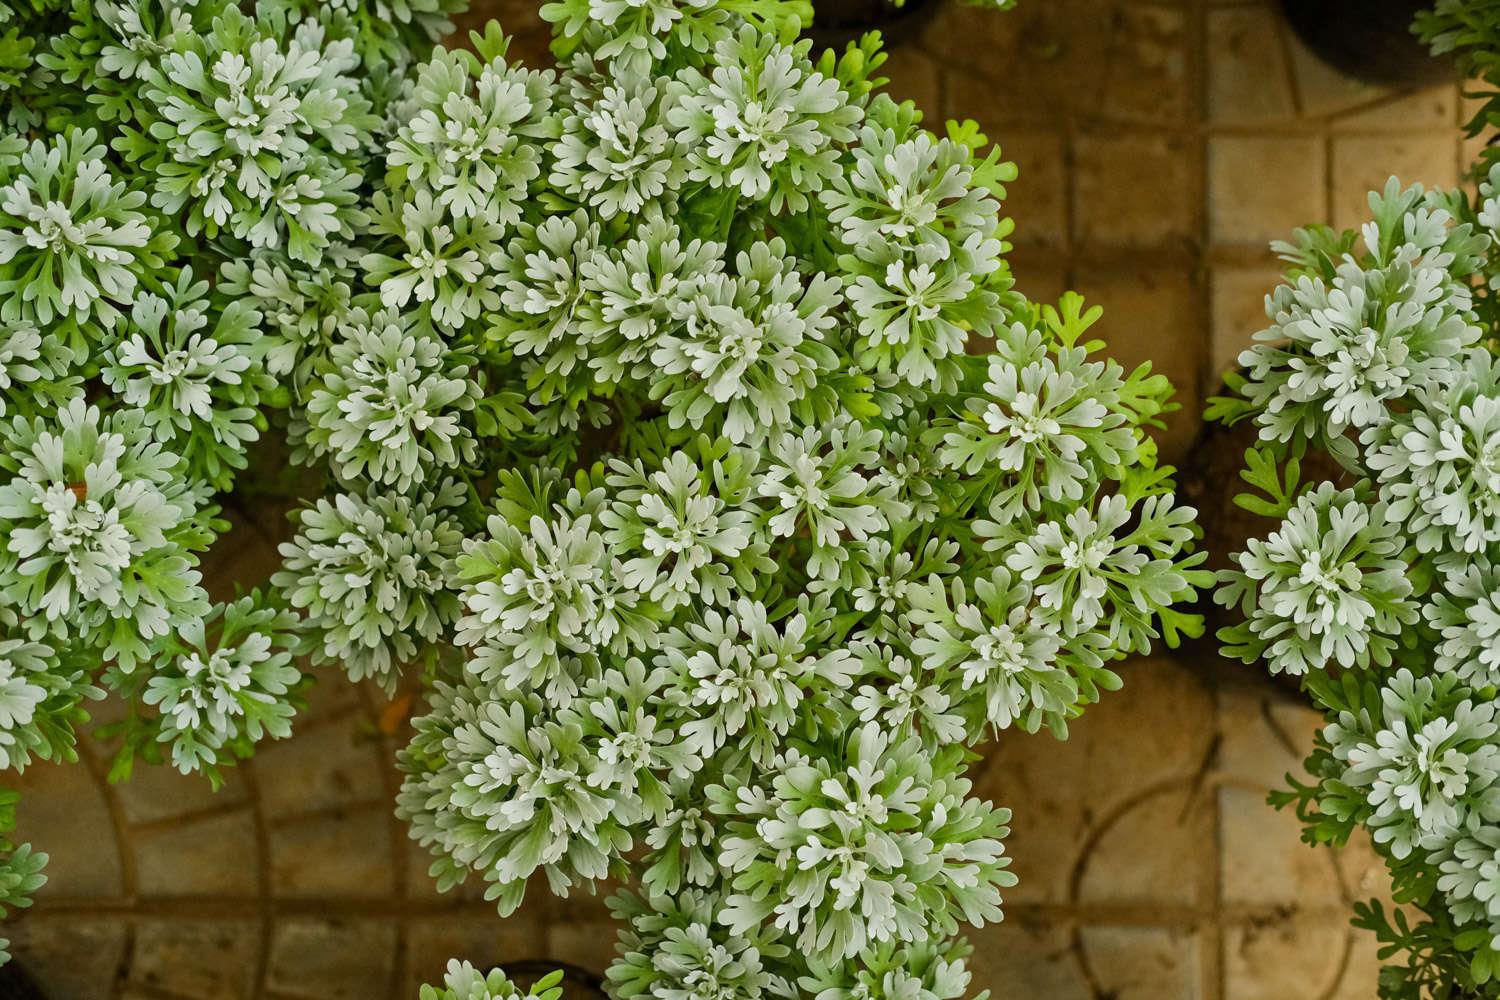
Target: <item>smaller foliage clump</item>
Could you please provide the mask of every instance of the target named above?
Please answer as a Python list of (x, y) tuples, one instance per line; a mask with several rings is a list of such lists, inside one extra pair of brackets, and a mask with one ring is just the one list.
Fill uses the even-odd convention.
[[(1252, 490), (1237, 499), (1242, 507), (1279, 523), (1262, 538), (1251, 540), (1221, 575), (1216, 598), (1241, 618), (1218, 633), (1226, 654), (1296, 677), (1327, 720), (1306, 763), (1309, 778), (1271, 796), (1274, 803), (1297, 810), (1308, 842), (1342, 844), (1361, 829), (1369, 835), (1391, 874), (1397, 911), (1376, 902), (1358, 905), (1355, 923), (1378, 934), (1386, 957), (1401, 956), (1380, 975), (1381, 997), (1500, 996), (1500, 726), (1495, 719), (1500, 605), (1500, 319), (1489, 290), (1500, 284), (1500, 169), (1495, 163), (1476, 193), (1403, 188), (1394, 180), (1368, 199), (1373, 217), (1356, 233), (1311, 226), (1277, 248), (1289, 265), (1286, 282), (1267, 298), (1270, 325), (1241, 356), (1233, 397), (1215, 400), (1209, 412), (1225, 421), (1251, 420), (1260, 431), (1242, 476)], [(1319, 451), (1342, 468), (1341, 482), (1303, 483), (1303, 462)], [(1462, 4), (1445, 4), (1438, 14), (1455, 16)]]
[[(1434, 7), (1417, 13), (1413, 30), (1431, 49), (1434, 56), (1452, 59), (1467, 83), (1466, 96), (1476, 100), (1472, 115), (1465, 128), (1471, 137), (1494, 133), (1500, 126), (1500, 0), (1436, 0)], [(1482, 150), (1474, 169), (1476, 177), (1484, 177), (1496, 163), (1500, 163), (1500, 148), (1491, 143)]]

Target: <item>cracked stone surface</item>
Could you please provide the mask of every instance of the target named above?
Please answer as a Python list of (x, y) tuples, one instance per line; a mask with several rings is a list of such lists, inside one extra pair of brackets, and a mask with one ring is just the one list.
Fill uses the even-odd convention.
[[(894, 92), (943, 117), (975, 118), (1022, 168), (1006, 206), (1018, 223), (1012, 261), (1023, 289), (1040, 300), (1073, 286), (1107, 308), (1100, 330), (1122, 361), (1152, 360), (1178, 384), (1182, 404), (1163, 440), (1173, 462), (1189, 462), (1202, 402), (1264, 319), (1260, 306), (1277, 273), (1266, 243), (1299, 223), (1357, 221), (1366, 189), (1396, 171), (1408, 182), (1452, 184), (1472, 151), (1457, 131), (1466, 109), (1456, 86), (1397, 92), (1346, 81), (1311, 59), (1262, 0), (1024, 0), (1016, 12), (998, 17), (948, 4), (887, 66)], [(265, 747), (218, 791), (165, 769), (141, 769), (127, 785), (107, 785), (108, 749), (87, 744), (80, 765), (30, 767), (22, 779), (22, 833), (51, 853), (50, 882), (32, 909), (6, 927), (15, 954), (57, 1000), (395, 1000), (410, 997), (454, 955), (482, 964), (547, 956), (600, 970), (613, 952), (614, 931), (600, 897), (554, 900), (539, 883), (518, 915), (502, 922), (474, 887), (439, 896), (425, 873), (428, 861), (392, 816), (394, 740), (380, 726), (384, 696), (325, 675), (291, 740)], [(1230, 668), (1206, 650), (1125, 664), (1126, 686), (1075, 722), (1069, 742), (1012, 733), (988, 749), (978, 774), (980, 791), (1015, 810), (1010, 851), (1021, 882), (1009, 895), (1005, 922), (974, 934), (976, 984), (1002, 996), (1065, 1000), (1353, 1000), (1373, 995), (1377, 962), (1373, 940), (1348, 928), (1349, 902), (1382, 892), (1381, 864), (1363, 844), (1336, 853), (1302, 846), (1294, 818), (1269, 809), (1264, 794), (1298, 769), (1317, 717), (1243, 668)], [(247, 516), (210, 582), (252, 584), (273, 565), (280, 511)], [(526, 0), (475, 4), (502, 17), (522, 54), (544, 52), (546, 34)]]

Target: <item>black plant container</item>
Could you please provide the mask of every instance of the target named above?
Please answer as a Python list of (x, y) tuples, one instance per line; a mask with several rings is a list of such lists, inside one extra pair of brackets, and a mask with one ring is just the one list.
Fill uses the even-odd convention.
[(933, 15), (940, 0), (908, 0), (899, 8), (890, 0), (814, 0), (814, 22), (806, 34), (820, 47), (842, 48), (872, 30), (880, 31), (887, 48), (892, 48), (914, 37)]
[(0, 968), (0, 1000), (47, 1000), (46, 995), (27, 974), (17, 961), (13, 960)]
[(1432, 6), (1432, 0), (1281, 0), (1281, 8), (1293, 32), (1323, 61), (1347, 76), (1375, 84), (1404, 87), (1436, 83), (1453, 75), (1449, 61), (1435, 58), (1410, 29), (1417, 13)]
[(504, 963), (499, 966), (519, 988), (528, 989), (537, 981), (550, 973), (560, 970), (565, 974), (561, 982), (564, 1000), (606, 1000), (602, 977), (567, 963), (537, 959)]

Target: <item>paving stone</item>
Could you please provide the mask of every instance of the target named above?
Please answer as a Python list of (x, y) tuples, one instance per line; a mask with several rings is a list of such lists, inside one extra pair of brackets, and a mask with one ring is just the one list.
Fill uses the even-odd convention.
[(1197, 395), (1200, 372), (1207, 362), (1206, 321), (1196, 271), (1185, 265), (1174, 267), (1134, 262), (1115, 266), (1089, 266), (1078, 269), (1075, 286), (1093, 303), (1104, 307), (1104, 316), (1093, 330), (1107, 342), (1107, 352), (1129, 370), (1148, 360), (1156, 372), (1166, 375), (1173, 384), (1180, 409), (1164, 417), (1168, 429), (1157, 436), (1166, 460), (1176, 462), (1186, 451), (1201, 425), (1201, 407)]
[(1382, 963), (1378, 956), (1379, 942), (1372, 933), (1350, 930), (1349, 935), (1349, 950), (1343, 973), (1334, 991), (1327, 995), (1327, 1000), (1364, 1000), (1377, 995), (1378, 971)]
[(925, 51), (944, 54), (947, 65), (964, 70), (977, 80), (985, 80), (999, 73), (974, 72), (974, 67), (991, 67), (1003, 61), (1003, 56), (1013, 54), (1023, 43), (1024, 28), (1019, 19), (997, 18), (982, 10), (959, 4), (943, 4), (924, 29), (919, 43)]
[(1281, 913), (1273, 913), (1254, 923), (1228, 927), (1224, 929), (1223, 948), (1224, 1000), (1317, 1000), (1326, 996), (1334, 986), (1343, 964), (1348, 943), (1345, 921), (1339, 918), (1294, 920)]
[(1012, 831), (1006, 846), (1020, 882), (1006, 897), (1020, 903), (1062, 903), (1072, 899), (1073, 881), (1085, 843), (1101, 819), (1116, 814), (1160, 785), (1190, 781), (1200, 770), (1213, 741), (1212, 701), (1187, 667), (1159, 661), (1132, 660), (1119, 668), (1126, 684), (1070, 725), (1070, 739), (1060, 743), (1042, 734), (1006, 733), (989, 749), (975, 775), (976, 793), (1013, 810)]
[[(446, 894), (440, 893), (437, 888), (436, 881), (426, 873), (435, 859), (428, 850), (407, 837), (402, 848), (407, 853), (404, 865), (403, 893), (407, 898), (415, 900), (455, 900), (461, 898), (464, 891), (464, 886), (458, 887)], [(477, 898), (483, 898), (481, 890)]]
[(1015, 231), (1008, 239), (1018, 247), (1061, 247), (1067, 244), (1067, 180), (1068, 158), (1066, 137), (1061, 132), (1012, 127), (990, 117), (986, 108), (951, 102), (949, 116), (959, 119), (974, 119), (992, 142), (1000, 146), (1005, 159), (1015, 163), (1018, 169), (1018, 178), (1007, 185), (1003, 212), (1015, 221)]
[(1074, 235), (1076, 244), (1094, 251), (1106, 247), (1137, 247), (1186, 242), (1196, 237), (1198, 227), (1198, 206), (1182, 194), (1192, 189), (1200, 167), (1195, 141), (1181, 134), (1128, 134), (1085, 132), (1076, 138), (1074, 173)]
[(1387, 89), (1350, 78), (1325, 64), (1289, 31), (1283, 35), (1289, 52), (1296, 86), (1298, 106), (1303, 115), (1311, 117), (1329, 116), (1355, 108), (1373, 105), (1389, 93)]
[(1290, 119), (1297, 115), (1290, 70), (1285, 51), (1279, 43), (1278, 15), (1269, 7), (1256, 6), (1211, 10), (1206, 15), (1208, 46), (1206, 55), (1208, 76), (1207, 107), (1210, 121), (1216, 124)]
[[(83, 704), (89, 716), (89, 722), (83, 732), (124, 719), (129, 713), (129, 705), (116, 694), (109, 692), (104, 699), (87, 701)], [(81, 755), (103, 763), (106, 772), (120, 744), (119, 739), (103, 740), (90, 736), (84, 736), (81, 731), (76, 748)]]
[(1018, 289), (1030, 300), (1038, 303), (1057, 304), (1062, 294), (1070, 288), (1064, 268), (1054, 261), (1031, 256), (1026, 250), (1011, 254), (1009, 260)]
[(1266, 789), (1230, 785), (1218, 789), (1220, 825), (1220, 882), (1222, 897), (1226, 902), (1272, 908), (1288, 915), (1304, 908), (1340, 909), (1344, 901), (1333, 852), (1300, 842), (1301, 824), (1293, 811), (1272, 809), (1266, 802)]
[(137, 832), (132, 838), (138, 891), (146, 895), (179, 896), (212, 895), (249, 896), (257, 894), (259, 863), (252, 815), (248, 808), (227, 814), (205, 817), (178, 827), (158, 828)]
[(1080, 865), (1076, 898), (1083, 903), (1093, 903), (1193, 907), (1205, 896), (1213, 859), (1212, 802), (1210, 790), (1186, 780), (1132, 800), (1118, 813), (1101, 820), (1090, 852)]
[(1187, 83), (1189, 57), (1190, 17), (1186, 10), (1166, 4), (1111, 4), (1107, 9), (1096, 3), (1093, 8), (1096, 17), (1108, 17), (1110, 30), (1104, 75), (1101, 110), (1111, 120), (1158, 124), (1178, 124), (1186, 121), (1192, 101)]
[(555, 895), (548, 889), (543, 873), (539, 873), (529, 881), (525, 908), (539, 920), (548, 924), (571, 923), (607, 922), (613, 919), (607, 904), (608, 899), (624, 886), (617, 880), (610, 877), (595, 884), (575, 887), (571, 894), (565, 897)]
[(481, 30), (490, 19), (497, 20), (512, 41), (508, 55), (534, 67), (550, 66), (553, 62), (548, 47), (550, 28), (539, 17), (540, 4), (531, 0), (475, 0), (466, 11), (454, 18), (458, 31), (446, 41), (448, 45), (464, 44), (470, 30)]
[(294, 533), (284, 514), (292, 505), (286, 502), (273, 505), (256, 505), (254, 516), (262, 519), (251, 525), (244, 514), (229, 512), (230, 528), (202, 558), (201, 571), (203, 580), (211, 598), (216, 601), (231, 601), (254, 588), (269, 586), (270, 576), (281, 567), (282, 560), (277, 550), (278, 542), (291, 537)]
[(470, 7), (470, 14), (488, 17), (493, 17), (501, 21), (507, 31), (550, 30), (550, 26), (540, 18), (539, 6), (534, 0), (476, 0)]
[(1384, 129), (1394, 132), (1404, 132), (1417, 129), (1441, 131), (1449, 135), (1459, 115), (1460, 90), (1451, 82), (1408, 94), (1395, 96), (1372, 107), (1337, 116), (1332, 124), (1334, 131), (1354, 131)]
[[(293, 718), (293, 734), (298, 735), (313, 723), (318, 723), (335, 716), (359, 715), (361, 720), (373, 722), (368, 716), (361, 694), (361, 689), (349, 683), (342, 670), (328, 665), (312, 670), (313, 684), (302, 694), (308, 704)], [(266, 749), (276, 744), (266, 744), (256, 755), (256, 761), (263, 757)]]
[(1109, 65), (1116, 6), (1095, 0), (1052, 0), (1001, 16), (958, 3), (943, 4), (922, 35), (922, 49), (939, 58), (948, 70), (943, 84), (950, 95), (957, 87), (977, 96), (965, 103), (1006, 109), (1007, 115), (1052, 125), (1064, 118), (1099, 115), (1104, 103), (1107, 76), (1100, 69)]
[(272, 892), (281, 897), (387, 897), (395, 891), (396, 875), (392, 858), (392, 821), (386, 809), (365, 808), (345, 813), (301, 818), (270, 828), (269, 835)]
[(1388, 179), (1395, 175), (1405, 187), (1418, 182), (1426, 187), (1451, 186), (1457, 183), (1459, 172), (1459, 143), (1449, 132), (1432, 135), (1417, 134), (1341, 135), (1334, 138), (1333, 153), (1334, 186), (1332, 223), (1339, 228), (1357, 228), (1370, 218), (1368, 192), (1383, 189)]
[(602, 920), (571, 919), (564, 922), (555, 922), (547, 927), (547, 957), (574, 965), (597, 975), (602, 974), (614, 958), (618, 927), (613, 921)]
[(57, 898), (114, 896), (125, 892), (114, 825), (105, 800), (105, 790), (95, 783), (86, 765), (34, 763), (22, 775), (7, 775), (7, 785), (22, 794), (17, 813), (19, 838), (32, 841), (49, 855), (45, 893)]
[[(385, 798), (380, 746), (361, 730), (369, 724), (362, 716), (351, 716), (301, 731), (296, 738), (262, 746), (256, 753), (254, 763), (265, 815), (272, 817), (285, 817)], [(328, 678), (329, 685), (341, 682)]]
[(339, 920), (288, 919), (281, 922), (273, 932), (267, 986), (270, 991), (280, 990), (301, 997), (317, 997), (321, 1000), (367, 1000), (390, 995), (396, 954), (396, 927), (389, 923), (372, 920)]
[(173, 766), (141, 766), (134, 769), (130, 779), (113, 787), (126, 823), (137, 824), (158, 821), (204, 810), (228, 808), (248, 801), (242, 774), (238, 768), (223, 769), (224, 781), (218, 791), (214, 791), (208, 779), (198, 774), (184, 775)]
[[(886, 91), (894, 100), (910, 100), (932, 117), (942, 107), (939, 63), (920, 49), (902, 47), (890, 51), (888, 60), (879, 72), (891, 80)], [(941, 133), (941, 123), (929, 120), (929, 124)]]
[(1215, 135), (1208, 141), (1208, 207), (1211, 238), (1215, 244), (1262, 248), (1272, 240), (1285, 238), (1297, 227), (1325, 216), (1325, 159), (1323, 138), (1316, 136), (1289, 134), (1285, 135)]
[(1264, 252), (1268, 262), (1261, 265), (1220, 265), (1213, 268), (1210, 280), (1212, 331), (1211, 365), (1205, 373), (1207, 383), (1203, 388), (1210, 393), (1218, 393), (1223, 375), (1238, 368), (1238, 358), (1241, 352), (1254, 343), (1254, 334), (1268, 327), (1270, 323), (1265, 310), (1265, 299), (1282, 280), (1280, 268), (1271, 261), (1272, 255), (1269, 248)]
[[(1290, 730), (1274, 713), (1282, 696), (1279, 692), (1246, 680), (1223, 685), (1216, 693), (1219, 742), (1215, 767), (1221, 779), (1252, 786), (1279, 787), (1287, 773), (1300, 773), (1307, 748), (1311, 746), (1310, 734), (1305, 742), (1296, 740), (1306, 727), (1299, 725)], [(1321, 718), (1308, 707), (1300, 710), (1314, 722)]]
[[(487, 884), (479, 874), (475, 873), (464, 882), (443, 893), (439, 893), (435, 880), (427, 873), (434, 862), (434, 855), (406, 835), (403, 829), (403, 849), (406, 853), (404, 864), (404, 894), (408, 899), (454, 904), (483, 902)], [(538, 905), (537, 900), (551, 897), (543, 875), (538, 875), (528, 886), (527, 899), (522, 909)]]
[(1199, 672), (1186, 662), (1158, 658), (1129, 660), (1115, 666), (1125, 682), (1122, 691), (1109, 693), (1069, 730), (1083, 739), (1090, 759), (1082, 788), (1096, 802), (1106, 806), (1131, 798), (1148, 786), (1198, 774), (1213, 741), (1212, 700)]
[(1079, 769), (1085, 766), (1087, 753), (1081, 743), (1056, 743), (1050, 737), (1004, 734), (974, 774), (975, 794), (1012, 810), (1011, 831), (1004, 844), (1019, 882), (1004, 895), (1008, 902), (1037, 904), (1066, 902), (1070, 899), (1073, 868), (1095, 820), (1095, 806), (1084, 797), (1061, 791), (1076, 782)]
[(971, 989), (990, 989), (995, 997), (1042, 998), (1049, 1000), (1091, 1000), (1094, 995), (1074, 953), (1069, 928), (1023, 914), (1009, 916), (1000, 923), (968, 932), (974, 951), (968, 963), (972, 976)]
[(46, 986), (48, 1000), (99, 1000), (107, 996), (125, 957), (128, 927), (116, 919), (85, 918), (65, 919), (47, 918), (11, 923), (4, 928), (3, 936), (10, 938), (10, 950), (16, 963), (36, 982)]
[(1268, 717), (1285, 739), (1298, 747), (1311, 746), (1314, 737), (1324, 724), (1323, 716), (1308, 705), (1298, 700), (1272, 697), (1268, 701)]
[(145, 921), (136, 928), (134, 950), (129, 969), (129, 984), (195, 1000), (247, 1000), (252, 996), (260, 943), (259, 923), (245, 921), (199, 922), (175, 921)]
[(1385, 862), (1376, 852), (1368, 834), (1359, 829), (1344, 846), (1333, 852), (1334, 865), (1338, 873), (1345, 899), (1350, 901), (1377, 898), (1389, 901), (1392, 888)]
[(1201, 948), (1199, 936), (1192, 931), (1174, 928), (1097, 926), (1081, 928), (1082, 951), (1094, 986), (1094, 997), (1106, 996), (1119, 1000), (1160, 1000), (1164, 997), (1190, 998), (1199, 995)]

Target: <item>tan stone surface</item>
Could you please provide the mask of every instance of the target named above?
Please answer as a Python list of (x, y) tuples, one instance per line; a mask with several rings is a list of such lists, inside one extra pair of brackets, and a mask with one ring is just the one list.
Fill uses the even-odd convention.
[(1194, 145), (1189, 137), (1176, 133), (1120, 134), (1112, 130), (1104, 133), (1089, 131), (1077, 136), (1074, 159), (1074, 239), (1079, 246), (1153, 247), (1191, 242), (1198, 232), (1198, 206), (1181, 194), (1191, 187), (1195, 165), (1190, 152)]
[(1041, 246), (1055, 249), (1066, 246), (1068, 239), (1068, 156), (1066, 138), (1052, 131), (1010, 130), (980, 116), (983, 112), (971, 105), (951, 112), (955, 117), (973, 118), (1002, 149), (1007, 159), (1017, 164), (1019, 175), (1017, 180), (1008, 184), (1004, 212), (1016, 222), (1016, 231), (1011, 239), (1019, 247)]
[(1085, 263), (1074, 270), (1074, 285), (1092, 302), (1104, 307), (1104, 317), (1095, 328), (1107, 342), (1107, 352), (1129, 369), (1149, 360), (1154, 371), (1167, 375), (1176, 389), (1174, 399), (1181, 409), (1166, 416), (1166, 431), (1158, 436), (1168, 461), (1181, 461), (1199, 428), (1201, 407), (1197, 386), (1204, 362), (1201, 338), (1189, 338), (1187, 333), (1207, 327), (1201, 314), (1204, 304), (1199, 271), (1187, 263), (1171, 264), (1124, 256), (1111, 265)]
[(1188, 928), (1145, 926), (1094, 926), (1081, 930), (1081, 961), (1091, 982), (1094, 996), (1111, 996), (1123, 1000), (1158, 1000), (1163, 997), (1193, 997), (1201, 983), (1200, 954), (1204, 943), (1198, 933)]
[(291, 919), (277, 923), (272, 936), (265, 986), (268, 990), (299, 996), (314, 996), (331, 1000), (367, 1000), (371, 997), (390, 994), (394, 975), (398, 967), (400, 927), (389, 921), (355, 917)]
[[(989, 749), (975, 776), (978, 792), (1015, 810), (1009, 847), (1021, 883), (1009, 895), (1005, 922), (974, 932), (976, 983), (996, 990), (996, 996), (1289, 999), (1366, 996), (1377, 964), (1372, 951), (1347, 925), (1349, 901), (1382, 891), (1379, 861), (1361, 844), (1338, 854), (1301, 845), (1290, 815), (1273, 812), (1264, 796), (1295, 765), (1318, 720), (1279, 693), (1221, 665), (1191, 664), (1164, 657), (1121, 667), (1126, 686), (1072, 724), (1069, 741), (1009, 732)], [(521, 910), (509, 920), (498, 919), (477, 881), (439, 897), (425, 874), (428, 857), (408, 842), (389, 809), (388, 746), (365, 735), (380, 699), (363, 687), (354, 709), (312, 728), (313, 757), (358, 778), (332, 799), (315, 799), (328, 785), (280, 764), (262, 770), (258, 758), (241, 775), (243, 792), (229, 791), (225, 809), (174, 809), (169, 802), (133, 820), (123, 807), (121, 786), (107, 786), (86, 766), (66, 793), (82, 802), (97, 800), (95, 827), (76, 826), (43, 809), (26, 832), (45, 843), (64, 878), (9, 930), (16, 955), (46, 979), (56, 1000), (303, 1000), (412, 997), (415, 985), (440, 973), (448, 956), (483, 964), (542, 956), (602, 968), (616, 938), (600, 894), (552, 898), (538, 878)], [(263, 807), (311, 787), (315, 800), (330, 804), (300, 813), (272, 814)], [(36, 782), (35, 796), (44, 806), (52, 775)], [(183, 882), (173, 882), (169, 865), (176, 859)]]
[(1321, 136), (1302, 134), (1227, 134), (1210, 137), (1208, 150), (1210, 235), (1216, 244), (1261, 248), (1273, 240), (1284, 238), (1297, 226), (1320, 219), (1325, 213), (1325, 142)]
[(253, 921), (242, 920), (200, 921), (179, 919), (143, 921), (135, 930), (135, 953), (126, 973), (130, 985), (147, 992), (162, 990), (193, 996), (218, 997), (249, 996), (253, 991), (261, 942), (259, 929)]
[(1457, 150), (1449, 143), (1436, 144), (1430, 138), (1414, 132), (1393, 136), (1386, 134), (1339, 135), (1333, 139), (1332, 164), (1335, 177), (1332, 212), (1335, 226), (1356, 228), (1370, 217), (1368, 195), (1370, 191), (1383, 189), (1388, 178), (1396, 175), (1405, 186), (1420, 182), (1425, 187), (1453, 186), (1458, 181), (1460, 170)]
[[(1005, 205), (1018, 224), (1012, 263), (1024, 291), (1043, 302), (1074, 286), (1108, 310), (1097, 331), (1125, 364), (1150, 359), (1176, 382), (1184, 410), (1171, 418), (1164, 448), (1173, 461), (1189, 460), (1201, 401), (1264, 319), (1260, 306), (1277, 273), (1266, 242), (1305, 222), (1357, 219), (1366, 186), (1397, 170), (1422, 183), (1448, 182), (1471, 149), (1455, 130), (1467, 109), (1450, 86), (1400, 94), (1339, 78), (1286, 36), (1269, 0), (1023, 0), (1019, 11), (998, 17), (947, 2), (917, 42), (889, 61), (894, 93), (922, 101), (931, 116), (974, 118), (1022, 167)], [(439, 896), (426, 872), (429, 861), (392, 816), (391, 744), (373, 726), (383, 698), (325, 671), (288, 742), (266, 746), (213, 796), (202, 781), (144, 768), (128, 786), (106, 786), (107, 752), (70, 767), (32, 766), (20, 779), (23, 833), (52, 853), (51, 881), (33, 909), (5, 929), (15, 955), (47, 984), (52, 1000), (391, 1000), (409, 998), (455, 954), (483, 964), (545, 955), (597, 967), (609, 958), (615, 935), (599, 896), (552, 899), (539, 879), (515, 918), (499, 920), (477, 880)], [(1001, 1000), (1369, 1000), (1378, 963), (1371, 939), (1348, 928), (1348, 902), (1383, 891), (1382, 865), (1364, 843), (1337, 853), (1300, 844), (1295, 820), (1266, 806), (1265, 794), (1298, 768), (1318, 718), (1253, 677), (1202, 656), (1134, 662), (1121, 668), (1127, 685), (1075, 722), (1069, 742), (1011, 732), (989, 749), (975, 776), (980, 792), (1015, 810), (1008, 850), (1021, 883), (1008, 894), (1005, 922), (975, 933), (974, 980)], [(264, 579), (287, 527), (279, 511), (232, 514), (237, 535), (204, 565), (214, 587)], [(490, 0), (515, 36), (513, 54), (545, 60), (546, 36), (531, 0)]]
[(1277, 13), (1267, 5), (1210, 10), (1206, 16), (1207, 42), (1209, 55), (1206, 103), (1211, 122), (1225, 124), (1277, 120), (1296, 116), (1296, 103), (1288, 53), (1277, 43), (1282, 26)]
[(257, 857), (256, 832), (249, 809), (241, 808), (230, 812), (163, 827), (139, 828), (129, 842), (133, 851), (135, 884), (139, 892), (150, 895), (213, 896), (227, 894), (254, 894), (258, 883), (256, 867), (244, 863)]
[(1238, 367), (1237, 358), (1242, 351), (1253, 343), (1254, 334), (1270, 325), (1265, 310), (1265, 298), (1280, 280), (1280, 270), (1273, 261), (1257, 264), (1222, 264), (1214, 267), (1210, 279), (1211, 339), (1210, 367), (1205, 373), (1204, 390), (1211, 393), (1218, 391), (1224, 374)]

